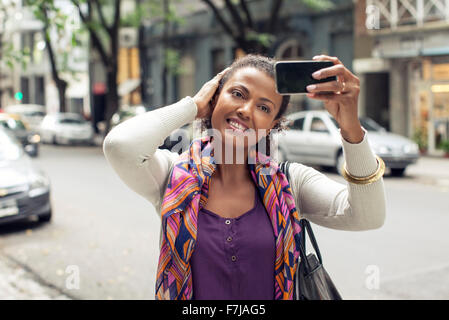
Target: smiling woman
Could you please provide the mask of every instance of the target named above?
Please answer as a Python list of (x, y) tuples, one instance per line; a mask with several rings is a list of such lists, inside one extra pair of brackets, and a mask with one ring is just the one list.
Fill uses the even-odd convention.
[[(335, 62), (334, 66), (320, 70), (323, 77), (337, 76), (345, 82), (344, 88), (337, 82), (319, 84), (308, 96), (312, 99), (323, 100), (326, 107), (339, 124), (347, 174), (356, 178), (345, 184), (338, 183), (310, 167), (291, 162), (288, 181), (276, 162), (268, 153), (260, 152), (260, 145), (270, 132), (283, 127), (283, 116), (287, 109), (289, 97), (278, 94), (275, 89), (274, 72), (274, 60), (266, 57), (250, 55), (235, 62), (208, 82), (193, 97), (187, 97), (174, 104), (136, 116), (116, 126), (106, 137), (103, 148), (108, 161), (124, 182), (133, 190), (151, 202), (161, 218), (160, 254), (156, 282), (156, 299), (293, 299), (294, 276), (297, 270), (299, 253), (296, 245), (300, 240), (301, 231), (299, 220), (305, 218), (318, 225), (341, 230), (367, 230), (381, 227), (385, 217), (385, 200), (383, 182), (381, 175), (362, 185), (360, 181), (378, 171), (379, 165), (367, 142), (367, 131), (358, 123), (357, 110), (358, 80), (334, 57), (317, 57)], [(207, 130), (205, 136), (193, 140), (188, 150), (180, 154), (157, 148), (170, 133), (196, 119), (202, 119)], [(238, 151), (244, 155), (242, 163), (235, 160)], [(237, 138), (251, 135), (242, 145)]]

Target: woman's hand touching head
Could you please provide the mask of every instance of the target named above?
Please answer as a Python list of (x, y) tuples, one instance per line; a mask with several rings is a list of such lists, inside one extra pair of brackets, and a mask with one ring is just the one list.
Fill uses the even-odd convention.
[(230, 69), (229, 67), (219, 73), (212, 79), (203, 85), (202, 87), (198, 92), (193, 98), (196, 104), (198, 109), (196, 118), (199, 119), (205, 118), (211, 116), (213, 107), (212, 102), (213, 98), (215, 95), (219, 86), (220, 81), (223, 77)]

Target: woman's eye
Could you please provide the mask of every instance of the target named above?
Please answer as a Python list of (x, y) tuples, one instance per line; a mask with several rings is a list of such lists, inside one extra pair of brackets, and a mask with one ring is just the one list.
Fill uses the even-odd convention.
[(261, 110), (267, 113), (271, 112), (270, 111), (269, 107), (268, 107), (264, 105), (263, 105), (259, 107), (261, 108)]
[(239, 98), (242, 98), (243, 96), (239, 91), (235, 90), (233, 92), (232, 90), (232, 95), (233, 95)]

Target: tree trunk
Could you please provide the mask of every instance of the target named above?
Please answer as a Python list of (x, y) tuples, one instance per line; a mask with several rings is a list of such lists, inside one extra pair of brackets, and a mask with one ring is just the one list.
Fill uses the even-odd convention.
[(108, 66), (107, 71), (106, 77), (107, 87), (106, 101), (105, 120), (106, 126), (105, 131), (105, 135), (110, 131), (111, 125), (111, 119), (115, 112), (117, 112), (119, 105), (118, 87), (117, 82), (117, 66)]
[(67, 112), (66, 101), (66, 91), (68, 84), (65, 80), (57, 78), (59, 79), (56, 80), (56, 84), (58, 92), (59, 102), (59, 112)]
[(166, 51), (168, 48), (169, 26), (168, 13), (169, 15), (169, 0), (164, 0), (163, 5), (164, 22), (163, 35), (163, 47), (162, 51), (163, 57), (163, 67), (161, 76), (162, 80), (162, 104), (165, 106), (168, 102), (168, 73), (166, 57)]
[(52, 77), (54, 81), (58, 91), (59, 103), (59, 112), (66, 112), (66, 97), (65, 95), (68, 84), (65, 80), (60, 77), (58, 72), (57, 63), (54, 50), (53, 49), (49, 34), (50, 22), (47, 11), (47, 8), (43, 7), (42, 9), (45, 18), (44, 23), (43, 33), (44, 39), (49, 57)]

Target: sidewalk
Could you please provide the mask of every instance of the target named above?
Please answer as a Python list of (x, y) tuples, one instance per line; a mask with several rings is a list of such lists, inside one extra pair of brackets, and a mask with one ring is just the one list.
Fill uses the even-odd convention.
[(7, 257), (0, 253), (0, 300), (68, 300), (71, 299), (55, 289), (40, 283), (38, 278)]
[(416, 164), (408, 166), (405, 175), (412, 177), (417, 178), (423, 183), (428, 184), (432, 184), (443, 187), (449, 187), (449, 158), (442, 158), (426, 156), (421, 156)]

